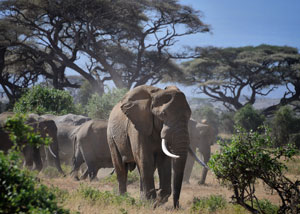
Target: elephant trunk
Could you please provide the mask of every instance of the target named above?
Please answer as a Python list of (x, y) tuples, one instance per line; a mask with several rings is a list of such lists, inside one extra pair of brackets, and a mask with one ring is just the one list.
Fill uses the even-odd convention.
[(182, 184), (183, 179), (184, 171), (185, 166), (187, 157), (187, 153), (179, 155), (181, 156), (179, 157), (181, 158), (173, 159), (173, 204), (174, 208), (179, 208), (179, 200)]

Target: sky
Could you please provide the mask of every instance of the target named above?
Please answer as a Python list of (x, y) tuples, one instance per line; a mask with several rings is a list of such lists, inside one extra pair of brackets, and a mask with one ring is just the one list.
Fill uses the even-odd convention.
[[(300, 0), (181, 0), (180, 3), (190, 6), (197, 10), (201, 11), (202, 16), (201, 20), (206, 24), (211, 25), (211, 33), (202, 33), (184, 38), (177, 43), (177, 45), (202, 46), (230, 47), (253, 46), (264, 44), (297, 47), (300, 51)], [(193, 93), (193, 88), (178, 87), (189, 96), (201, 96)], [(283, 90), (280, 89), (269, 95), (269, 97), (276, 98), (282, 96)]]

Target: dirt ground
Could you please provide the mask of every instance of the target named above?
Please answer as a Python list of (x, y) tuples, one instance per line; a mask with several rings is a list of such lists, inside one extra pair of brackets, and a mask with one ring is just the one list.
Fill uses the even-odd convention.
[[(211, 171), (209, 171), (206, 180), (206, 184), (202, 185), (199, 185), (198, 182), (200, 175), (200, 167), (194, 167), (191, 180), (189, 184), (184, 183), (182, 189), (180, 199), (181, 210), (175, 213), (187, 213), (191, 206), (194, 198), (199, 198), (206, 197), (212, 195), (221, 195), (229, 202), (231, 201), (232, 191), (220, 185), (215, 177)], [(104, 184), (101, 180), (108, 176), (112, 169), (101, 169), (98, 173), (99, 180), (91, 182), (87, 180), (85, 181), (76, 181), (72, 178), (68, 176), (64, 178), (47, 178), (43, 177), (42, 182), (48, 186), (52, 186), (57, 187), (61, 189), (66, 190), (70, 193), (77, 190), (80, 186), (80, 184), (84, 184), (92, 187), (100, 191), (104, 191), (117, 192), (117, 184)], [(79, 211), (82, 213), (110, 213), (110, 210), (103, 212), (99, 212), (99, 207), (89, 208), (91, 207), (81, 208), (89, 205), (85, 205), (84, 202), (72, 201), (64, 204), (64, 207), (69, 208), (74, 211)], [(267, 199), (274, 204), (280, 204), (280, 200), (276, 193), (273, 193), (268, 190), (261, 184), (257, 184), (256, 191), (256, 195), (260, 199)], [(128, 185), (128, 191), (130, 195), (138, 200), (139, 198), (139, 183), (138, 181)], [(172, 206), (172, 196), (170, 196), (169, 201), (159, 209), (164, 210), (162, 211), (155, 211), (155, 213), (163, 213), (167, 210), (170, 210)], [(143, 212), (145, 213), (152, 212), (148, 210), (144, 211), (131, 210), (131, 211), (127, 213), (138, 213)], [(300, 178), (296, 176), (298, 180)], [(79, 207), (78, 203), (81, 205)]]

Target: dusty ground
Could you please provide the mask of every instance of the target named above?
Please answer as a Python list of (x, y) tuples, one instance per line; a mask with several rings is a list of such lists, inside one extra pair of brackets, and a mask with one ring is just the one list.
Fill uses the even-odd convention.
[[(206, 183), (205, 185), (198, 185), (198, 182), (200, 174), (200, 167), (194, 167), (190, 184), (183, 184), (180, 200), (181, 209), (176, 211), (171, 211), (172, 203), (172, 195), (166, 204), (155, 210), (148, 208), (141, 208), (137, 209), (130, 207), (125, 208), (106, 206), (102, 204), (100, 205), (96, 203), (89, 203), (79, 198), (72, 198), (64, 202), (63, 206), (72, 210), (73, 211), (78, 211), (81, 213), (190, 213), (190, 209), (194, 198), (196, 197), (200, 198), (212, 195), (222, 195), (228, 202), (231, 200), (232, 192), (226, 188), (221, 186), (210, 170), (208, 173)], [(99, 181), (76, 181), (70, 177), (62, 178), (42, 178), (42, 182), (48, 186), (58, 187), (71, 193), (75, 191), (83, 184), (90, 186), (102, 192), (103, 191), (117, 192), (118, 188), (116, 184), (106, 183), (101, 182), (104, 178), (108, 176), (112, 169), (101, 169), (98, 174)], [(280, 199), (276, 194), (266, 190), (262, 184), (258, 184), (256, 188), (256, 194), (259, 199), (267, 199), (274, 204), (280, 204)], [(131, 196), (138, 200), (139, 198), (139, 181), (129, 185), (128, 186), (128, 191)], [(297, 167), (293, 169), (293, 171), (300, 171), (298, 166), (300, 159), (294, 163), (290, 163), (291, 167)], [(288, 176), (296, 179), (300, 179), (300, 175), (293, 174)], [(224, 210), (216, 213), (231, 213), (231, 211)], [(236, 213), (248, 213), (244, 211)]]

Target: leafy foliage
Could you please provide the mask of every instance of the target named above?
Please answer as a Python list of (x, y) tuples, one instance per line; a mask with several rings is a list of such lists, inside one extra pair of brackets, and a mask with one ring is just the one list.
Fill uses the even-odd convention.
[(73, 102), (73, 99), (68, 92), (51, 88), (43, 87), (39, 85), (33, 87), (23, 94), (21, 98), (15, 103), (13, 111), (17, 113), (27, 113), (29, 112), (39, 114), (44, 114), (48, 113), (56, 115), (61, 115), (69, 113), (75, 113), (75, 106)]
[(96, 118), (103, 119), (108, 119), (110, 113), (112, 109), (122, 98), (128, 90), (124, 88), (120, 89), (115, 88), (113, 89), (108, 89), (108, 92), (107, 92), (100, 97), (98, 94), (93, 94), (91, 98), (90, 98), (88, 102), (87, 107), (88, 116), (94, 119)]
[[(57, 214), (70, 213), (66, 210), (58, 207), (54, 194), (45, 186), (38, 183), (34, 175), (28, 171), (19, 169), (21, 153), (16, 150), (12, 150), (6, 155), (0, 150), (0, 167), (1, 171), (0, 176), (0, 213), (40, 213), (44, 214), (59, 213)], [(31, 128), (24, 124), (24, 116), (17, 115), (16, 117), (8, 119), (7, 123), (7, 128), (10, 132), (10, 139), (16, 144), (26, 141), (36, 146), (39, 145), (44, 144), (44, 139), (32, 132)]]
[(260, 130), (262, 134), (253, 131), (247, 132), (243, 129), (239, 128), (236, 133), (232, 138), (230, 144), (225, 144), (220, 142), (221, 146), (221, 151), (213, 155), (209, 161), (209, 165), (221, 184), (233, 190), (234, 194), (232, 198), (234, 202), (239, 204), (251, 212), (263, 212), (261, 207), (255, 207), (255, 202), (259, 201), (255, 193), (255, 184), (258, 180), (262, 180), (269, 188), (277, 192), (283, 202), (279, 209), (278, 213), (286, 213), (299, 212), (299, 206), (300, 202), (299, 193), (300, 181), (293, 182), (284, 176), (284, 172), (287, 168), (285, 164), (279, 159), (287, 160), (291, 159), (296, 154), (296, 150), (292, 146), (282, 147), (274, 149), (270, 149), (273, 143), (268, 129), (264, 128)]
[(232, 134), (234, 131), (234, 112), (231, 112), (225, 111), (220, 114), (220, 127), (223, 132)]
[(15, 148), (13, 149), (16, 149), (20, 151), (23, 147), (25, 142), (31, 146), (39, 148), (42, 145), (49, 145), (51, 142), (51, 138), (47, 137), (43, 138), (38, 132), (35, 132), (33, 128), (25, 123), (27, 118), (26, 119), (26, 115), (21, 114), (17, 114), (12, 117), (9, 117), (6, 121), (4, 126), (6, 131), (8, 131), (10, 140), (14, 143)]
[(227, 203), (225, 199), (225, 198), (220, 195), (212, 195), (208, 197), (196, 198), (194, 198), (192, 207), (191, 208), (192, 213), (210, 213), (215, 212), (220, 209), (224, 209), (226, 207)]
[(264, 120), (264, 116), (259, 114), (252, 106), (253, 105), (248, 104), (237, 111), (234, 116), (235, 125), (239, 126), (247, 130), (248, 131), (252, 130), (256, 131), (259, 126), (263, 125)]
[[(290, 107), (288, 106), (283, 106), (277, 111), (276, 112), (273, 119), (271, 124), (272, 130), (272, 136), (274, 137), (275, 145), (278, 146), (286, 145), (288, 143), (292, 141), (297, 142), (297, 134), (295, 133), (300, 133), (300, 119), (296, 117), (294, 113)], [(290, 135), (294, 134), (293, 136)]]

